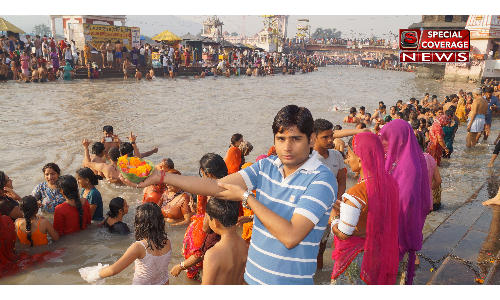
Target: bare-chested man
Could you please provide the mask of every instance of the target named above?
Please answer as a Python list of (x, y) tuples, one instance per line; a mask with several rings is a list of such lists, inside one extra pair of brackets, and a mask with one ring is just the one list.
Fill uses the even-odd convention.
[(486, 122), (486, 115), (488, 108), (488, 101), (482, 97), (482, 90), (479, 88), (475, 88), (472, 93), (474, 98), (473, 102), (469, 116), (470, 121), (469, 122), (467, 128), (466, 146), (469, 148), (474, 147), (477, 141), (477, 135), (484, 130), (484, 126)]
[(351, 123), (358, 124), (360, 123), (360, 119), (357, 117), (356, 116), (356, 109), (355, 107), (351, 107), (350, 112), (350, 114), (344, 118), (343, 122), (346, 123)]
[(372, 121), (376, 119), (381, 119), (385, 118), (386, 114), (386, 105), (383, 104), (379, 109), (375, 110), (374, 114), (372, 115), (371, 120)]
[(104, 42), (102, 42), (100, 46), (100, 49), (103, 61), (103, 68), (106, 68), (106, 60), (107, 50), (106, 46)]
[(121, 66), (122, 58), (122, 46), (119, 40), (115, 44), (115, 52), (116, 62), (117, 66)]
[[(93, 155), (89, 158), (91, 158), (91, 162), (102, 163), (106, 163), (106, 160), (103, 158), (105, 154), (104, 152), (105, 148), (104, 144), (100, 142), (95, 142), (92, 146), (92, 150), (91, 150)], [(102, 172), (94, 171), (95, 174), (104, 177), (104, 175)]]
[(39, 78), (39, 82), (46, 82), (48, 81), (47, 76), (47, 70), (45, 68), (45, 64), (41, 64), (41, 65), (38, 69)]
[(425, 93), (424, 99), (421, 100), (421, 104), (424, 108), (428, 102), (430, 97), (429, 94), (430, 93)]
[(111, 42), (111, 40), (109, 40), (106, 47), (107, 55), (107, 62), (108, 68), (112, 68), (113, 66), (113, 60), (114, 62), (113, 56), (113, 52), (114, 48)]
[(364, 106), (361, 106), (359, 109), (359, 111), (357, 115), (355, 116), (361, 120), (359, 121), (363, 121), (365, 118), (366, 110)]
[(153, 67), (152, 66), (148, 73), (146, 73), (146, 79), (148, 80), (152, 80), (152, 79), (155, 75)]
[(117, 166), (118, 160), (120, 153), (118, 149), (114, 147), (109, 150), (108, 155), (110, 159), (110, 164), (93, 162), (91, 161), (88, 147), (92, 141), (85, 139), (82, 142), (83, 147), (84, 145), (85, 153), (83, 163), (82, 162), (83, 167), (88, 167), (95, 172), (101, 172), (104, 176), (107, 179), (108, 183), (113, 183), (118, 184), (122, 182), (119, 178), (120, 173)]
[(113, 127), (109, 125), (107, 125), (103, 127), (103, 136), (101, 140), (101, 142), (105, 147), (104, 152), (104, 156), (108, 158), (108, 151), (113, 147), (119, 149), (121, 142), (117, 135), (113, 135)]

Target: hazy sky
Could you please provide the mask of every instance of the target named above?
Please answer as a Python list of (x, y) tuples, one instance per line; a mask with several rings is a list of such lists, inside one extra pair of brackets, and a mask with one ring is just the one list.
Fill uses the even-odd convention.
[[(294, 37), (296, 33), (297, 23), (297, 19), (309, 19), (309, 23), (311, 27), (311, 34), (317, 27), (328, 28), (335, 28), (342, 32), (342, 38), (361, 37), (371, 37), (372, 34), (378, 37), (387, 37), (390, 32), (397, 33), (400, 28), (406, 28), (412, 24), (421, 21), (421, 15), (412, 15), (408, 16), (402, 15), (340, 15), (319, 16), (321, 15), (290, 15), (288, 20), (288, 37)], [(201, 23), (213, 15), (137, 15), (127, 14), (127, 26), (135, 26), (141, 28), (141, 34), (149, 36), (153, 36), (167, 29), (178, 35), (183, 35), (189, 32), (195, 35), (200, 31), (202, 27)], [(28, 16), (16, 15), (0, 15), (3, 18), (27, 32), (32, 32), (34, 26), (43, 23), (50, 27), (50, 20), (49, 15), (32, 15)], [(223, 30), (230, 33), (235, 32), (239, 33), (242, 32), (243, 20), (243, 15), (218, 15), (219, 19), (224, 23)], [(263, 23), (264, 18), (260, 15), (245, 15), (245, 31), (248, 36), (253, 35), (265, 27)], [(56, 19), (56, 32), (62, 35), (62, 19)]]

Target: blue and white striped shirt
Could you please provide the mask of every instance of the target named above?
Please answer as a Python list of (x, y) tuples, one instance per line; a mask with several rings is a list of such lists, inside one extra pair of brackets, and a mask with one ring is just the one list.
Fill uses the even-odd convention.
[(316, 225), (299, 245), (291, 249), (287, 248), (263, 226), (262, 222), (255, 216), (245, 274), (245, 279), (248, 284), (294, 285), (305, 284), (313, 284), (313, 277), (316, 273), (319, 244), (326, 228), (331, 209), (337, 194), (337, 185), (335, 175), (318, 160), (318, 153), (315, 150), (307, 161), (293, 173), (283, 179), (283, 165), (277, 156), (272, 156), (262, 159), (239, 172), (244, 179), (248, 190), (256, 189), (256, 197), (258, 201), (285, 219), (290, 221), (294, 213), (304, 216), (312, 221)]

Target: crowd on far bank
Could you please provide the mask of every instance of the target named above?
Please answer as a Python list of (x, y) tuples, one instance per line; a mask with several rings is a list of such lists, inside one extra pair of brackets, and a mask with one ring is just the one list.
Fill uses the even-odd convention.
[[(87, 70), (87, 79), (99, 79), (101, 73), (100, 68), (118, 68), (122, 70), (125, 79), (132, 77), (140, 81), (143, 77), (149, 80), (156, 78), (155, 73), (160, 69), (164, 77), (173, 78), (179, 76), (179, 69), (188, 70), (193, 67), (202, 68), (201, 72), (196, 74), (197, 79), (207, 76), (227, 76), (245, 74), (249, 76), (259, 76), (274, 75), (276, 67), (280, 69), (280, 73), (294, 75), (296, 71), (306, 73), (316, 70), (317, 66), (325, 66), (330, 59), (322, 55), (290, 54), (243, 49), (239, 48), (226, 52), (210, 47), (211, 59), (193, 59), (194, 49), (188, 45), (176, 47), (167, 43), (163, 43), (154, 46), (147, 43), (138, 47), (133, 47), (129, 50), (119, 40), (102, 42), (97, 48), (87, 41), (82, 49), (78, 49), (73, 40), (62, 39), (57, 42), (53, 37), (41, 36), (36, 35), (32, 40), (30, 36), (26, 36), (26, 42), (13, 36), (0, 36), (0, 81), (6, 81), (12, 73), (12, 79), (21, 82), (42, 82), (55, 81), (61, 78), (65, 80), (75, 79), (75, 71), (82, 68)], [(130, 54), (125, 56), (126, 51)]]

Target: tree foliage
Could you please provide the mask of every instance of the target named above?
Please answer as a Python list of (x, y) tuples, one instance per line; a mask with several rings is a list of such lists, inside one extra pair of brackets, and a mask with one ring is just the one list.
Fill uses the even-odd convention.
[(232, 31), (231, 36), (238, 36), (238, 33), (237, 32), (233, 32)]
[(317, 27), (315, 31), (311, 36), (311, 38), (315, 39), (324, 38), (341, 38), (342, 33), (341, 31), (337, 31), (336, 28), (328, 29), (330, 28), (324, 29), (321, 27), (318, 28)]
[(33, 33), (34, 35), (38, 35), (42, 37), (45, 35), (49, 36), (51, 35), (51, 31), (49, 27), (42, 23), (43, 24), (36, 25), (33, 29)]

